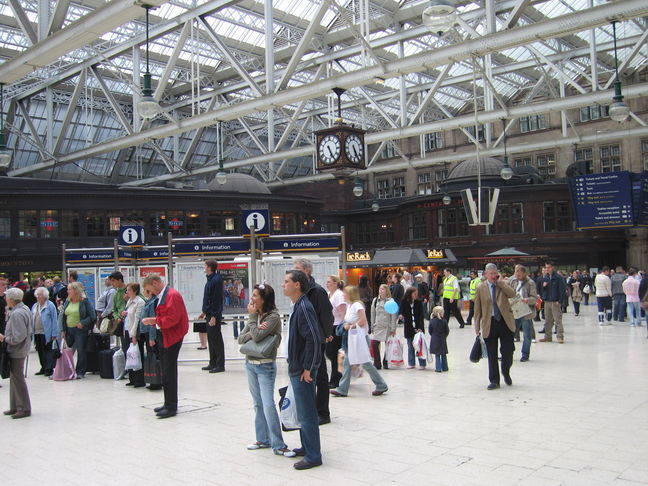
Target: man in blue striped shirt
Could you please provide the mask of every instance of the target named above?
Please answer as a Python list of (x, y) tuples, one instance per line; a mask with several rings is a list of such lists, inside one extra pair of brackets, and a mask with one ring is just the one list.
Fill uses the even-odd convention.
[(321, 359), (322, 339), (316, 313), (305, 292), (309, 287), (309, 280), (305, 273), (298, 270), (289, 270), (285, 275), (283, 285), (283, 291), (293, 304), (293, 311), (290, 317), (288, 351), (288, 360), (290, 381), (294, 392), (298, 418), (301, 426), (300, 433), (302, 447), (294, 450), (298, 456), (305, 457), (293, 465), (297, 470), (309, 469), (322, 464), (319, 429), (319, 420), (316, 403), (316, 378)]

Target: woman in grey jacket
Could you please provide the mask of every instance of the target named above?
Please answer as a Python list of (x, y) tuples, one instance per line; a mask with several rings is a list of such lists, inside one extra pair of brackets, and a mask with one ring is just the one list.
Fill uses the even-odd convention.
[(267, 284), (255, 286), (248, 307), (249, 316), (247, 324), (241, 332), (238, 339), (240, 345), (252, 340), (257, 343), (272, 335), (278, 335), (279, 339), (274, 350), (268, 358), (262, 359), (246, 356), (246, 371), (250, 392), (253, 398), (255, 413), (256, 442), (247, 446), (248, 451), (272, 447), (275, 454), (293, 458), (296, 454), (288, 448), (283, 439), (278, 415), (273, 396), (276, 373), (276, 358), (277, 348), (281, 339), (281, 319), (275, 306), (275, 296), (273, 288)]
[(0, 342), (6, 342), (11, 360), (10, 385), (10, 408), (3, 414), (14, 419), (29, 417), (31, 413), (31, 405), (24, 373), (25, 362), (31, 346), (31, 337), (33, 333), (32, 324), (32, 314), (28, 307), (22, 302), (24, 293), (18, 288), (9, 288), (5, 295), (10, 314), (4, 335), (0, 334)]
[[(371, 345), (373, 349), (374, 365), (377, 369), (381, 369), (380, 346), (380, 342), (386, 342), (388, 338), (396, 334), (398, 314), (389, 314), (384, 308), (387, 303), (392, 300), (389, 288), (386, 284), (382, 284), (379, 288), (379, 295), (371, 303), (370, 313), (372, 330)], [(387, 360), (383, 359), (382, 365), (386, 370), (388, 367)]]

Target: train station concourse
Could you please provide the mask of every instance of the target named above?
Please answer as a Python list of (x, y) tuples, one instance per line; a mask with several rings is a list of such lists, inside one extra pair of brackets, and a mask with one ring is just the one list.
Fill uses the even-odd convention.
[(1, 485), (75, 484), (356, 485), (648, 485), (648, 388), (648, 1), (633, 0), (0, 0), (0, 376)]

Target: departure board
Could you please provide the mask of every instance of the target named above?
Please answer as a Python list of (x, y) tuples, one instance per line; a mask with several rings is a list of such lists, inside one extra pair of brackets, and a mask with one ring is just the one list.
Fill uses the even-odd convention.
[(576, 177), (570, 180), (570, 187), (576, 219), (577, 229), (614, 228), (630, 227), (634, 225), (632, 180), (630, 173), (626, 171), (586, 175)]

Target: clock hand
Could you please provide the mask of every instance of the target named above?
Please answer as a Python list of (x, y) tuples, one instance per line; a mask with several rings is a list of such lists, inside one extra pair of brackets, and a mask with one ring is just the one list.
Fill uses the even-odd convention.
[(327, 148), (331, 158), (334, 158), (334, 155), (330, 147), (331, 146), (327, 146)]
[(353, 157), (358, 157), (358, 154), (355, 146), (352, 146), (352, 153)]

